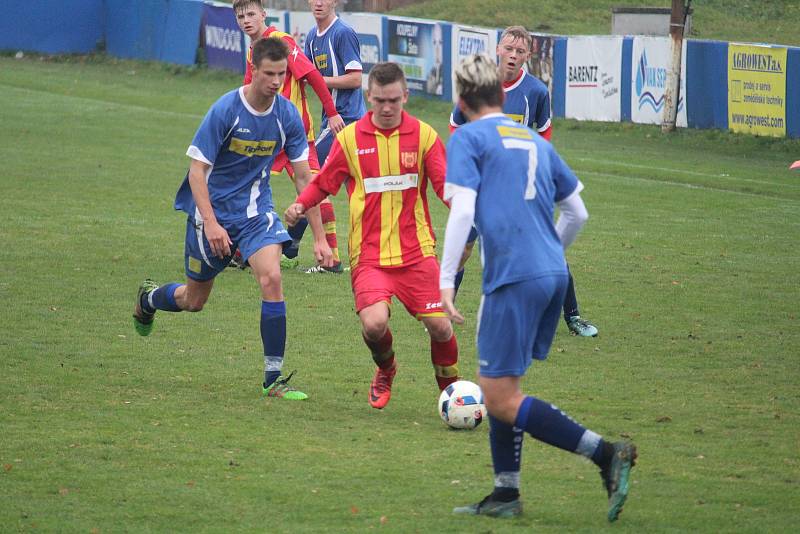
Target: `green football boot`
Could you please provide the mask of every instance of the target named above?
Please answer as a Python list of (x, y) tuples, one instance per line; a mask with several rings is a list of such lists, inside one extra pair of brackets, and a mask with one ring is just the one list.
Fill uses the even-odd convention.
[(479, 503), (460, 507), (453, 508), (453, 514), (478, 515), (483, 515), (491, 517), (509, 518), (519, 516), (522, 512), (522, 502), (518, 499), (508, 502), (497, 501), (492, 499), (493, 494), (490, 494)]
[(135, 303), (133, 316), (135, 329), (138, 334), (142, 336), (147, 336), (151, 333), (154, 319), (155, 312), (151, 313), (144, 311), (141, 305), (142, 296), (160, 287), (157, 283), (150, 279), (145, 279), (138, 289)]
[(578, 316), (571, 316), (566, 320), (569, 331), (573, 335), (583, 337), (596, 337), (598, 334), (598, 330), (596, 326)]
[(294, 374), (295, 370), (286, 377), (281, 376), (267, 388), (262, 385), (262, 392), (263, 396), (280, 398), (290, 400), (306, 400), (308, 395), (288, 385), (288, 382)]
[(616, 521), (624, 506), (629, 490), (629, 475), (638, 455), (636, 447), (632, 443), (620, 442), (613, 443), (614, 455), (610, 464), (600, 472), (603, 483), (607, 491), (609, 507), (607, 517), (610, 523)]

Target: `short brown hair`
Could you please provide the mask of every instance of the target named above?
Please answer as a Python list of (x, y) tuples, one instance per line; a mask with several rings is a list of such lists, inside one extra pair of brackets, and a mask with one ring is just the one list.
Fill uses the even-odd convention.
[(374, 83), (381, 86), (385, 86), (401, 80), (404, 89), (407, 88), (407, 82), (403, 70), (397, 63), (391, 62), (382, 62), (373, 66), (368, 75), (368, 88), (371, 88)]
[(505, 29), (502, 34), (498, 43), (508, 36), (512, 37), (513, 40), (522, 39), (526, 46), (530, 50), (532, 46), (532, 38), (530, 34), (527, 29), (522, 26), (510, 26)]
[(234, 0), (232, 5), (234, 13), (251, 5), (256, 5), (263, 10), (266, 10), (262, 0)]
[(253, 44), (252, 51), (252, 63), (257, 69), (261, 62), (264, 58), (274, 61), (287, 60), (289, 53), (288, 45), (282, 39), (270, 37), (269, 38), (259, 39)]

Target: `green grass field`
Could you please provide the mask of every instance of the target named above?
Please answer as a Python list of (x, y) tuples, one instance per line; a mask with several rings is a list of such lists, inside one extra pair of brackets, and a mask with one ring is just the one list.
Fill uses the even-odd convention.
[[(527, 512), (510, 521), (451, 516), (451, 507), (481, 499), (493, 483), (486, 425), (473, 432), (448, 431), (438, 418), (427, 335), (397, 304), (392, 324), (400, 368), (391, 404), (380, 413), (365, 402), (374, 366), (361, 340), (347, 276), (309, 276), (293, 270), (283, 273), (290, 322), (285, 368), (312, 398), (302, 404), (260, 398), (262, 371), (258, 288), (248, 273), (230, 269), (221, 275), (207, 308), (200, 314), (160, 314), (150, 338), (135, 335), (130, 317), (135, 291), (142, 279), (182, 280), (184, 217), (172, 209), (172, 199), (188, 164), (184, 152), (204, 112), (215, 98), (236, 85), (239, 77), (106, 59), (72, 59), (62, 62), (0, 58), (0, 209), (4, 218), (0, 231), (0, 356), (4, 365), (0, 387), (0, 527), (1, 531), (130, 532), (210, 531), (215, 532), (504, 532), (512, 530), (662, 532), (786, 532), (800, 521), (800, 432), (798, 288), (800, 284), (800, 175), (786, 169), (800, 154), (800, 142), (685, 129), (667, 137), (654, 127), (556, 121), (554, 143), (586, 185), (584, 197), (592, 217), (569, 254), (584, 315), (600, 325), (598, 339), (575, 339), (560, 325), (549, 361), (536, 364), (524, 381), (525, 391), (550, 401), (610, 439), (631, 438), (641, 449), (629, 501), (619, 523), (607, 526), (604, 496), (596, 470), (588, 462), (528, 439), (524, 449), (522, 490)], [(475, 374), (474, 332), (480, 269), (473, 257), (459, 300), (469, 322), (458, 329), (463, 375)], [(446, 136), (448, 104), (414, 99), (409, 107)], [(288, 179), (272, 180), (280, 211), (293, 199)], [(437, 203), (432, 214), (441, 238), (447, 212)], [(346, 202), (336, 199), (340, 221), (346, 219)], [(340, 242), (346, 242), (346, 225), (339, 223)]]

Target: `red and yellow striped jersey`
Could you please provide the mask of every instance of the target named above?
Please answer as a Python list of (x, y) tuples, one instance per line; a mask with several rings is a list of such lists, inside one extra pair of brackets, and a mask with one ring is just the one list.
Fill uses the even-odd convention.
[[(305, 83), (304, 78), (316, 68), (304, 54), (290, 34), (278, 30), (270, 25), (263, 33), (263, 38), (271, 37), (283, 39), (289, 47), (287, 74), (283, 85), (279, 91), (282, 95), (293, 103), (298, 110), (303, 122), (307, 136), (307, 140), (311, 141), (315, 139), (313, 120), (309, 112), (305, 91)], [(244, 86), (252, 82), (252, 44), (247, 52), (246, 70), (244, 78)]]
[(372, 122), (373, 113), (369, 112), (363, 118), (349, 125), (336, 136), (327, 161), (312, 183), (315, 187), (307, 187), (297, 200), (308, 207), (319, 191), (335, 195), (344, 182), (349, 198), (349, 250), (351, 269), (360, 264), (370, 264), (382, 267), (400, 267), (411, 265), (435, 254), (435, 235), (431, 225), (427, 195), (427, 188), (429, 181), (439, 199), (443, 198), (446, 169), (445, 149), (435, 130), (429, 125), (404, 112), (400, 126), (390, 132), (377, 129)]

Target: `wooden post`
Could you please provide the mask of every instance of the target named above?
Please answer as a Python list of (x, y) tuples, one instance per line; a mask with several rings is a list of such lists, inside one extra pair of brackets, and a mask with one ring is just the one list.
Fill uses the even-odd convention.
[(671, 50), (671, 60), (668, 72), (664, 97), (665, 101), (662, 120), (662, 132), (669, 132), (675, 130), (677, 115), (677, 105), (679, 98), (682, 48), (684, 28), (688, 6), (684, 6), (684, 0), (672, 0), (672, 6), (670, 22)]

